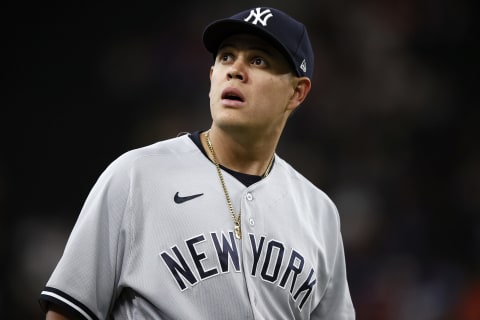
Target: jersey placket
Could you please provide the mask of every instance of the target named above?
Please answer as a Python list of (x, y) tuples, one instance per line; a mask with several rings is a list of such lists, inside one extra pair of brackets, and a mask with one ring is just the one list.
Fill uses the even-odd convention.
[(243, 192), (240, 203), (242, 215), (241, 226), (243, 235), (241, 240), (242, 244), (242, 259), (245, 281), (248, 294), (250, 300), (253, 313), (256, 319), (261, 313), (258, 309), (258, 294), (256, 291), (256, 285), (252, 282), (252, 277), (256, 277), (256, 271), (258, 260), (254, 260), (256, 255), (258, 258), (258, 252), (254, 252), (258, 246), (255, 239), (264, 232), (263, 223), (263, 217), (258, 211), (256, 204), (258, 200), (256, 197), (258, 193), (255, 187), (251, 186)]

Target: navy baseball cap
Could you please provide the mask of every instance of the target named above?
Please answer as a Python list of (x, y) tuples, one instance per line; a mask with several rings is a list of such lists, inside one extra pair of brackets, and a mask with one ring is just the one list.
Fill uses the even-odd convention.
[(238, 33), (245, 33), (254, 34), (259, 36), (272, 44), (283, 53), (292, 66), (298, 76), (305, 76), (311, 79), (313, 74), (313, 67), (314, 57), (312, 48), (308, 34), (305, 26), (301, 23), (285, 13), (277, 9), (266, 7), (258, 7), (253, 9), (249, 9), (236, 14), (228, 18), (215, 21), (209, 24), (205, 29), (203, 33), (203, 42), (207, 50), (215, 56), (222, 41), (229, 36)]

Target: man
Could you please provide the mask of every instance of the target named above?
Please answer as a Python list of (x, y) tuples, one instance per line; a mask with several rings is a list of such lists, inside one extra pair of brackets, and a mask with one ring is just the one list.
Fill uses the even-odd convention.
[(313, 66), (313, 53), (305, 26), (282, 12), (273, 8), (256, 8), (210, 24), (204, 31), (203, 43), (215, 59), (210, 71), (211, 88), (209, 93), (212, 122), (210, 129), (178, 137), (128, 152), (113, 162), (100, 177), (88, 197), (70, 237), (63, 256), (41, 294), (40, 301), (49, 319), (284, 319), (355, 319), (354, 311), (347, 283), (344, 253), (337, 210), (329, 198), (274, 153), (288, 118), (305, 99), (310, 91)]

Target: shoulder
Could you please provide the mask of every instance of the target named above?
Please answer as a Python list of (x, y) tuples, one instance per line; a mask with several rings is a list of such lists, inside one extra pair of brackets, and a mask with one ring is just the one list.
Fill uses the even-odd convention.
[(115, 171), (119, 169), (123, 171), (142, 167), (152, 161), (162, 164), (170, 163), (174, 163), (179, 159), (187, 157), (189, 154), (194, 155), (198, 155), (200, 151), (198, 149), (191, 139), (186, 135), (182, 136), (160, 141), (146, 146), (130, 150), (121, 155), (110, 164), (107, 170), (113, 170)]
[(142, 158), (159, 157), (179, 155), (183, 155), (194, 152), (198, 152), (198, 149), (190, 138), (186, 134), (181, 136), (172, 138), (165, 140), (160, 141), (146, 146), (131, 150), (121, 155), (116, 161), (133, 162), (137, 161)]
[(300, 205), (306, 207), (304, 212), (313, 214), (317, 218), (321, 218), (325, 223), (325, 218), (333, 224), (338, 225), (339, 223), (339, 216), (337, 208), (330, 196), (317, 186), (283, 159), (276, 155), (275, 163), (276, 169), (271, 171), (275, 173), (272, 178), (278, 179), (273, 183), (281, 190), (280, 193), (284, 193), (286, 197), (296, 200)]
[(99, 177), (96, 183), (97, 187), (120, 188), (128, 188), (136, 178), (147, 175), (160, 169), (163, 173), (168, 173), (170, 168), (177, 167), (182, 163), (192, 163), (196, 162), (195, 157), (200, 157), (201, 152), (187, 135), (182, 136), (160, 141), (146, 146), (130, 150), (122, 154), (110, 163), (104, 170)]
[(275, 159), (275, 166), (277, 166), (277, 173), (281, 179), (284, 179), (294, 185), (295, 187), (293, 191), (297, 191), (301, 193), (305, 193), (317, 196), (323, 199), (333, 203), (327, 194), (302, 174), (293, 167), (286, 161), (277, 155)]

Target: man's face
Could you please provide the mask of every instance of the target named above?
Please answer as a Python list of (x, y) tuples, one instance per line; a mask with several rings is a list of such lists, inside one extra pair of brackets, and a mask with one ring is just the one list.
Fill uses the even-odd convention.
[(220, 46), (214, 64), (211, 69), (210, 74), (211, 86), (209, 94), (212, 117), (215, 124), (220, 127), (241, 130), (265, 130), (266, 134), (281, 131), (290, 113), (298, 104), (290, 98), (294, 95), (296, 79), (285, 57), (269, 43), (256, 36), (247, 34), (238, 34), (226, 38)]

